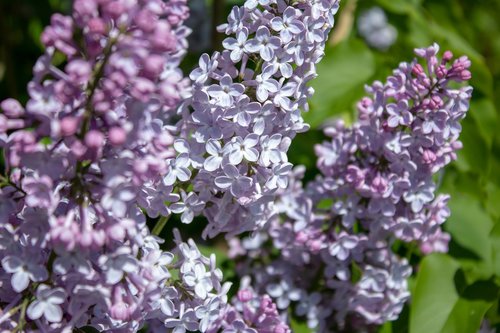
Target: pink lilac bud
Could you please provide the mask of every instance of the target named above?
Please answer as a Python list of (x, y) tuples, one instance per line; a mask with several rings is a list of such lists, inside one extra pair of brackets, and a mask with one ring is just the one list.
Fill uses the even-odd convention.
[(239, 290), (237, 296), (238, 294), (238, 300), (242, 302), (246, 302), (250, 301), (253, 297), (253, 295), (251, 291), (247, 290)]
[(423, 69), (422, 65), (418, 64), (415, 64), (415, 66), (413, 66), (412, 73), (417, 76), (425, 75), (424, 69)]
[(24, 113), (25, 111), (21, 104), (16, 100), (11, 98), (5, 100), (0, 103), (0, 107), (3, 111), (6, 116), (13, 119), (21, 117)]
[(91, 149), (97, 149), (95, 150), (102, 148), (105, 142), (105, 139), (103, 134), (99, 131), (95, 130), (90, 130), (85, 136), (85, 137), (84, 141), (86, 146)]
[(145, 59), (145, 63), (144, 70), (153, 77), (155, 77), (159, 75), (163, 70), (164, 69), (165, 61), (161, 56), (156, 55), (152, 55)]
[(61, 125), (61, 134), (64, 136), (71, 136), (75, 134), (78, 128), (80, 120), (78, 118), (71, 116), (67, 116), (61, 120), (60, 127)]
[(384, 178), (379, 175), (377, 175), (372, 181), (371, 188), (373, 192), (379, 195), (382, 195), (387, 189), (387, 182)]
[(109, 137), (110, 143), (116, 146), (119, 146), (123, 144), (126, 140), (126, 132), (123, 128), (119, 127), (114, 127), (109, 130)]
[(445, 51), (442, 58), (443, 62), (447, 63), (448, 62), (453, 58), (453, 53), (451, 51), (447, 50), (448, 51)]
[(92, 18), (87, 22), (87, 26), (89, 33), (94, 34), (101, 35), (105, 33), (107, 29), (105, 22), (102, 19), (98, 18)]

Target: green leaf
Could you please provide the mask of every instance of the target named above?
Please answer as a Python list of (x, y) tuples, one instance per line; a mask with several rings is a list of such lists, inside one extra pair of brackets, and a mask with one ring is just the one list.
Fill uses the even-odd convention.
[(375, 60), (372, 53), (366, 44), (356, 39), (350, 39), (334, 47), (327, 48), (325, 51), (326, 55), (317, 68), (319, 75), (312, 83), (315, 93), (310, 103), (312, 110), (304, 114), (305, 121), (310, 123), (312, 127), (316, 127), (322, 124), (325, 120), (342, 112), (350, 112), (358, 99), (364, 95), (364, 85), (375, 72)]
[(47, 146), (51, 144), (52, 143), (52, 139), (49, 137), (44, 137), (40, 139), (40, 143), (43, 145)]
[(327, 198), (323, 199), (318, 203), (316, 207), (319, 209), (330, 209), (334, 202), (332, 198)]
[(458, 262), (443, 254), (432, 254), (423, 260), (419, 271), (410, 314), (410, 333), (476, 333), (479, 328), (485, 314), (498, 296), (498, 288), (493, 282), (485, 280), (466, 285), (465, 278)]
[(410, 333), (440, 333), (459, 298), (454, 285), (454, 278), (460, 266), (457, 262), (447, 255), (441, 254), (433, 254), (423, 259), (418, 275), (410, 313)]
[(494, 105), (492, 101), (483, 97), (482, 99), (472, 101), (470, 114), (475, 121), (482, 137), (484, 138), (489, 147), (491, 147), (494, 137), (497, 132), (498, 119), (496, 110)]
[(455, 305), (444, 327), (441, 331), (443, 333), (454, 333), (458, 332), (465, 333), (476, 333), (481, 325), (482, 319), (489, 308), (491, 307), (492, 303), (484, 301), (470, 301), (462, 299), (459, 299)]
[(313, 180), (317, 174), (316, 164), (317, 158), (314, 149), (314, 144), (320, 143), (326, 139), (321, 130), (312, 129), (304, 133), (300, 133), (293, 141), (288, 152), (289, 161), (295, 166), (302, 165), (306, 167), (306, 173), (303, 181)]
[(476, 333), (481, 324), (483, 317), (496, 299), (498, 294), (498, 288), (492, 281), (478, 281), (468, 286), (467, 286), (461, 295), (461, 297), (455, 305), (442, 331), (444, 333), (467, 332)]
[(477, 255), (477, 258), (461, 258), (460, 260), (469, 278), (489, 278), (493, 272), (492, 253), (492, 244), (490, 238), (490, 234), (493, 227), (493, 222), (489, 216), (482, 207), (479, 201), (471, 196), (459, 193), (454, 193), (449, 203), (451, 211), (451, 215), (449, 219), (445, 224), (447, 231), (451, 233), (453, 240), (466, 249)]
[(481, 135), (475, 122), (469, 116), (462, 122), (463, 130), (460, 139), (463, 144), (463, 149), (459, 150), (458, 155), (459, 157), (456, 164), (462, 171), (472, 171), (479, 175), (484, 175), (486, 170), (488, 170), (491, 156), (490, 151), (487, 144)]
[[(457, 193), (467, 194), (471, 197), (480, 201), (484, 199), (483, 187), (480, 183), (478, 179), (478, 175), (470, 172), (461, 172), (455, 168), (451, 166), (445, 169), (444, 174), (443, 181), (439, 190), (444, 193), (451, 193), (452, 197)], [(452, 165), (458, 166), (460, 158)]]
[(392, 327), (392, 322), (387, 322), (383, 324), (378, 331), (378, 333), (391, 333), (393, 332)]
[(500, 188), (493, 183), (492, 184), (491, 182), (486, 185), (485, 190), (486, 190), (487, 198), (485, 203), (486, 207), (487, 210), (490, 215), (496, 218), (500, 218)]
[(416, 12), (418, 7), (423, 0), (377, 0), (378, 5), (391, 12), (398, 14), (411, 14)]
[(494, 227), (493, 227), (491, 232), (490, 235), (492, 242), (492, 256), (494, 271), (497, 277), (500, 277), (500, 222), (497, 222)]
[(296, 320), (293, 316), (290, 316), (291, 320), (290, 321), (291, 331), (295, 333), (311, 333), (311, 331), (308, 327), (306, 322), (300, 322)]

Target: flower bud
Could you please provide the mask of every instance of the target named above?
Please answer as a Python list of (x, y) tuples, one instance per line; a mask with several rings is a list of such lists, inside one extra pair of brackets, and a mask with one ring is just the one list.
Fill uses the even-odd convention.
[(79, 120), (78, 118), (71, 116), (67, 116), (67, 117), (62, 118), (60, 123), (61, 133), (64, 136), (70, 136), (76, 133)]
[(6, 116), (10, 118), (16, 118), (21, 117), (24, 113), (24, 109), (20, 103), (16, 100), (11, 98), (8, 98), (0, 103), (0, 106)]
[(84, 142), (87, 147), (93, 149), (99, 149), (104, 145), (105, 139), (103, 134), (99, 131), (95, 130), (90, 130), (85, 136)]
[(124, 129), (120, 127), (112, 127), (109, 131), (109, 139), (111, 144), (115, 146), (119, 146), (126, 142), (126, 133)]

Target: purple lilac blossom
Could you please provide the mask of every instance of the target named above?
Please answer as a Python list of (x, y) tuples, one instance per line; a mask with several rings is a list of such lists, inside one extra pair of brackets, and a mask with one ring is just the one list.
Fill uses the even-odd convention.
[[(301, 109), (307, 110), (307, 98), (314, 92), (304, 84), (315, 76), (315, 65), (322, 57), (325, 42), (340, 1), (289, 3), (285, 1), (248, 1), (243, 8), (234, 8), (223, 31), (237, 38), (225, 40), (227, 51), (200, 58), (200, 67), (192, 72), (193, 86), (177, 67), (186, 51), (188, 30), (183, 24), (188, 15), (185, 0), (75, 0), (71, 17), (55, 14), (41, 36), (46, 51), (33, 68), (34, 80), (28, 84), (29, 100), (24, 107), (12, 98), (1, 103), (0, 143), (6, 154), (6, 177), (1, 177), (1, 236), (2, 266), (0, 300), (4, 309), (18, 309), (1, 317), (0, 328), (10, 330), (18, 323), (23, 329), (47, 332), (69, 332), (75, 327), (91, 326), (100, 331), (136, 332), (145, 326), (152, 332), (170, 329), (176, 332), (216, 330), (258, 332), (289, 332), (269, 295), (246, 297), (232, 307), (226, 307), (229, 284), (221, 284), (222, 274), (215, 264), (215, 257), (203, 257), (193, 242), (183, 243), (176, 235), (176, 247), (170, 252), (160, 251), (161, 240), (151, 234), (145, 224), (145, 213), (152, 217), (178, 213), (185, 224), (202, 212), (223, 225), (210, 225), (204, 234), (212, 236), (219, 232), (240, 232), (261, 227), (275, 191), (287, 186), (291, 164), (287, 162), (286, 152), (294, 135), (308, 128), (300, 116)], [(55, 54), (67, 57), (64, 68), (53, 66)], [(245, 219), (241, 222), (228, 220), (238, 209)], [(27, 289), (35, 298), (21, 297)], [(190, 179), (195, 191), (188, 191)], [(176, 125), (179, 114), (183, 120)]]
[(330, 141), (316, 146), (317, 165), (321, 173), (316, 179), (305, 186), (301, 183), (305, 168), (298, 167), (289, 173), (288, 188), (277, 190), (277, 199), (263, 229), (249, 237), (230, 239), (230, 253), (237, 257), (236, 268), (241, 276), (251, 276), (255, 292), (272, 296), (282, 314), (290, 314), (307, 321), (308, 326), (316, 332), (370, 331), (374, 326), (397, 319), (410, 295), (407, 280), (413, 270), (408, 261), (413, 253), (447, 252), (450, 236), (440, 228), (451, 213), (447, 205), (449, 195), (437, 194), (433, 176), (456, 158), (456, 150), (461, 148), (459, 137), (461, 120), (465, 117), (473, 89), (465, 84), (470, 78), (470, 61), (465, 57), (454, 59), (449, 50), (438, 60), (439, 45), (435, 44), (428, 48), (415, 50), (416, 56), (427, 63), (423, 66), (417, 59), (410, 63), (402, 63), (384, 83), (378, 81), (366, 88), (368, 95), (358, 103), (358, 120), (349, 128), (340, 121), (324, 130)]
[[(224, 306), (229, 285), (221, 284), (222, 274), (215, 264), (215, 258), (201, 255), (193, 241), (182, 242), (177, 234), (175, 248), (169, 252), (160, 249), (161, 239), (150, 234), (142, 209), (152, 217), (171, 214), (164, 200), (177, 204), (171, 209), (183, 212), (182, 219), (186, 224), (199, 209), (195, 194), (173, 193), (173, 182), (188, 180), (191, 175), (186, 166), (190, 161), (186, 152), (171, 160), (182, 147), (174, 143), (176, 114), (179, 103), (190, 94), (189, 80), (184, 77), (178, 66), (186, 51), (189, 30), (182, 24), (189, 14), (185, 0), (74, 0), (71, 17), (55, 14), (40, 38), (47, 49), (34, 66), (34, 79), (28, 84), (29, 100), (25, 107), (11, 98), (1, 103), (0, 146), (5, 152), (6, 176), (0, 178), (0, 246), (1, 264), (0, 305), (3, 311), (0, 321), (0, 331), (72, 332), (74, 328), (89, 326), (104, 332), (136, 332), (147, 325), (149, 332), (163, 332), (168, 328), (196, 330), (209, 324), (195, 316), (196, 311), (211, 304), (211, 311)], [(63, 69), (52, 64), (56, 54), (67, 57)]]
[[(302, 119), (301, 110), (308, 111), (307, 98), (313, 94), (313, 90), (305, 84), (316, 76), (315, 66), (322, 58), (328, 34), (334, 23), (333, 17), (339, 6), (338, 0), (296, 2), (283, 0), (247, 1), (243, 7), (233, 7), (227, 23), (218, 28), (228, 36), (223, 43), (224, 51), (201, 56), (198, 67), (191, 72), (192, 86), (192, 96), (183, 103), (182, 119), (178, 126), (181, 136), (186, 140), (189, 150), (192, 190), (197, 196), (201, 209), (193, 212), (207, 217), (209, 222), (203, 233), (203, 237), (213, 237), (222, 232), (233, 235), (246, 231), (258, 230), (264, 225), (277, 190), (286, 187), (288, 176), (292, 168), (286, 154), (292, 140), (297, 133), (306, 131), (309, 127)], [(167, 185), (171, 184), (173, 176), (168, 176), (163, 180)]]

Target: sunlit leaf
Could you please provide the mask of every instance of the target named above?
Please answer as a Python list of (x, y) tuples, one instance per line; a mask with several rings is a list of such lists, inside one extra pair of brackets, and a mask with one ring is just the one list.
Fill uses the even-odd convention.
[(364, 86), (375, 71), (375, 63), (373, 55), (369, 48), (362, 42), (355, 39), (351, 39), (332, 48), (327, 48), (325, 57), (319, 65), (317, 69), (319, 76), (313, 81), (312, 86), (316, 91), (310, 103), (312, 110), (304, 115), (306, 122), (310, 123), (312, 127), (316, 127), (322, 124), (330, 118), (342, 112), (351, 112), (355, 103), (364, 93)]

